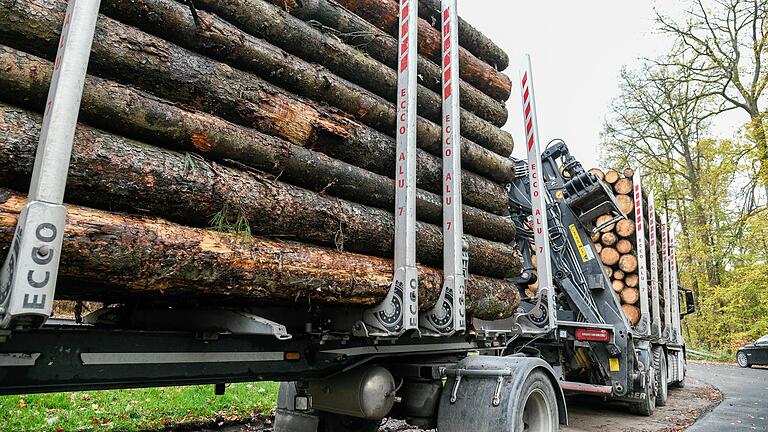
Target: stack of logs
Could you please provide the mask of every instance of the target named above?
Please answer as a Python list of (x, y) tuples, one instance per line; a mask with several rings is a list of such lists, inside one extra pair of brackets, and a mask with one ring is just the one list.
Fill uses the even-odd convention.
[[(619, 208), (628, 218), (607, 226), (597, 233), (593, 234), (592, 240), (604, 266), (606, 274), (611, 281), (613, 290), (619, 295), (622, 305), (623, 312), (634, 325), (638, 323), (640, 316), (639, 302), (640, 298), (637, 254), (635, 248), (636, 242), (635, 225), (632, 213), (634, 208), (633, 193), (633, 179), (634, 171), (628, 168), (621, 173), (615, 170), (604, 171), (593, 167), (590, 171), (610, 186), (614, 191)], [(596, 219), (595, 226), (599, 226), (613, 219), (614, 215), (602, 215)]]
[[(199, 0), (194, 18), (187, 3), (173, 0), (103, 0), (91, 54), (67, 184), (68, 216), (57, 298), (119, 302), (140, 299), (246, 305), (323, 303), (352, 306), (372, 305), (384, 300), (392, 277), (397, 55), (397, 0), (319, 0), (311, 2), (284, 0)], [(506, 122), (511, 82), (502, 72), (509, 58), (476, 29), (461, 22), (461, 102), (464, 221), (469, 253), (468, 308), (471, 315), (489, 320), (511, 316), (520, 301), (516, 287), (504, 279), (520, 272), (520, 254), (510, 245), (516, 233), (508, 214), (505, 184), (514, 177), (512, 137), (500, 129)], [(66, 9), (66, 0), (0, 0), (0, 255), (7, 253), (30, 176), (47, 92)], [(432, 307), (440, 291), (442, 254), (441, 87), (439, 1), (423, 0), (420, 8), (419, 33), (417, 258), (422, 265), (419, 283), (422, 309)]]

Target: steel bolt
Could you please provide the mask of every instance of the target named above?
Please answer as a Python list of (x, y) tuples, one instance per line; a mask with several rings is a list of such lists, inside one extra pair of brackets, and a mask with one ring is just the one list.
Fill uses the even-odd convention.
[(42, 246), (36, 250), (39, 257), (44, 258), (48, 256), (51, 250), (48, 246)]

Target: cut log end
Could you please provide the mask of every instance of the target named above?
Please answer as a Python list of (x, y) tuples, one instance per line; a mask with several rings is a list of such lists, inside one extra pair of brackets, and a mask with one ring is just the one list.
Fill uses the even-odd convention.
[(624, 314), (629, 320), (633, 326), (637, 325), (640, 319), (640, 309), (635, 306), (627, 304), (623, 304), (622, 309)]

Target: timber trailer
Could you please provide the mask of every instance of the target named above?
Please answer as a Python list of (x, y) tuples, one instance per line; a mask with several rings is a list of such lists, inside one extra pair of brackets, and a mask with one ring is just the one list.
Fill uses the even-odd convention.
[[(275, 432), (376, 431), (383, 417), (401, 418), (416, 426), (438, 427), (441, 432), (554, 431), (567, 421), (565, 393), (587, 393), (630, 402), (636, 411), (648, 415), (656, 402), (665, 402), (667, 384), (683, 385), (685, 377), (685, 347), (680, 328), (674, 237), (661, 226), (664, 304), (662, 321), (656, 248), (650, 247), (650, 284), (644, 270), (646, 243), (657, 244), (653, 198), (643, 212), (639, 173), (636, 182), (638, 248), (641, 258), (641, 322), (633, 328), (625, 318), (589, 239), (595, 214), (610, 212), (622, 219), (611, 191), (573, 159), (561, 141), (540, 152), (530, 61), (524, 65), (520, 81), (524, 107), (528, 161), (516, 161), (517, 177), (509, 186), (510, 211), (518, 229), (517, 243), (523, 253), (524, 270), (516, 280), (523, 292), (536, 270), (541, 287), (533, 297), (523, 299), (518, 313), (507, 320), (466, 322), (464, 283), (468, 260), (463, 237), (460, 165), (459, 90), (458, 73), (444, 73), (458, 67), (456, 0), (442, 0), (444, 61), (443, 138), (444, 202), (443, 206), (444, 282), (436, 308), (419, 313), (415, 251), (416, 103), (417, 20), (409, 18), (409, 12), (418, 11), (417, 0), (400, 0), (401, 42), (398, 99), (394, 278), (384, 303), (368, 309), (322, 307), (302, 312), (287, 308), (195, 309), (144, 306), (114, 325), (114, 309), (105, 308), (86, 316), (83, 322), (51, 319), (66, 213), (62, 203), (78, 110), (100, 1), (70, 0), (49, 92), (27, 205), (20, 216), (10, 252), (0, 272), (0, 394), (200, 384), (213, 384), (217, 395), (225, 391), (225, 383), (252, 381), (281, 381)], [(537, 266), (532, 266), (531, 243), (537, 252)], [(571, 174), (568, 180), (560, 174), (561, 164)], [(644, 236), (646, 222), (651, 224), (650, 239)]]

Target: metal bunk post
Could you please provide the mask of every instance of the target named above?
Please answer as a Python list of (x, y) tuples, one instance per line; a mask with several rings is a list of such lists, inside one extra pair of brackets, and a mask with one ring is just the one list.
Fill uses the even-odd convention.
[(639, 278), (640, 304), (641, 317), (635, 329), (639, 335), (646, 336), (650, 336), (650, 319), (648, 287), (647, 263), (645, 229), (645, 216), (642, 195), (641, 173), (639, 169), (634, 173), (633, 179), (634, 205), (638, 266), (637, 270)]
[(398, 70), (395, 199), (394, 277), (389, 293), (382, 303), (366, 311), (362, 321), (354, 325), (353, 334), (365, 336), (399, 336), (409, 330), (418, 329), (418, 273), (416, 265), (416, 247), (415, 243), (416, 229), (416, 136), (417, 114), (417, 76), (418, 0), (400, 0), (399, 35), (400, 48)]
[(651, 333), (654, 338), (662, 338), (662, 332), (661, 315), (660, 306), (658, 252), (658, 244), (655, 201), (654, 191), (651, 191), (648, 199), (649, 231), (650, 261), (650, 269), (651, 281), (650, 279), (652, 302), (652, 318)]
[(0, 328), (36, 327), (44, 323), (52, 310), (66, 216), (63, 200), (74, 134), (91, 47), (99, 8), (100, 0), (70, 0), (65, 16), (54, 66), (54, 70), (44, 111), (43, 120), (28, 197), (28, 202), (20, 214), (10, 252), (0, 272)]
[(682, 343), (681, 323), (680, 314), (680, 310), (678, 290), (678, 278), (676, 260), (676, 244), (674, 232), (670, 231), (669, 236), (669, 261), (670, 283), (670, 292), (672, 328), (672, 341), (677, 344)]
[(528, 172), (530, 183), (530, 194), (532, 206), (532, 217), (531, 222), (534, 236), (537, 259), (537, 274), (540, 287), (536, 294), (537, 299), (546, 294), (547, 312), (547, 325), (544, 331), (553, 331), (556, 326), (555, 296), (552, 275), (551, 256), (547, 207), (548, 192), (546, 188), (541, 156), (533, 82), (530, 56), (526, 55), (525, 63), (520, 74), (521, 93), (522, 97), (528, 166)]
[(460, 119), (458, 17), (457, 0), (442, 0), (443, 71), (442, 118), (443, 156), (443, 259), (444, 279), (441, 293), (435, 306), (429, 311), (419, 316), (423, 334), (434, 336), (448, 335), (464, 331), (466, 327), (465, 306), (465, 287), (466, 267), (468, 258), (464, 247), (461, 186), (461, 152)]
[(663, 281), (662, 286), (665, 298), (664, 311), (664, 325), (662, 337), (667, 340), (671, 340), (672, 336), (671, 301), (670, 279), (669, 272), (669, 247), (667, 222), (665, 217), (662, 221), (661, 234)]

